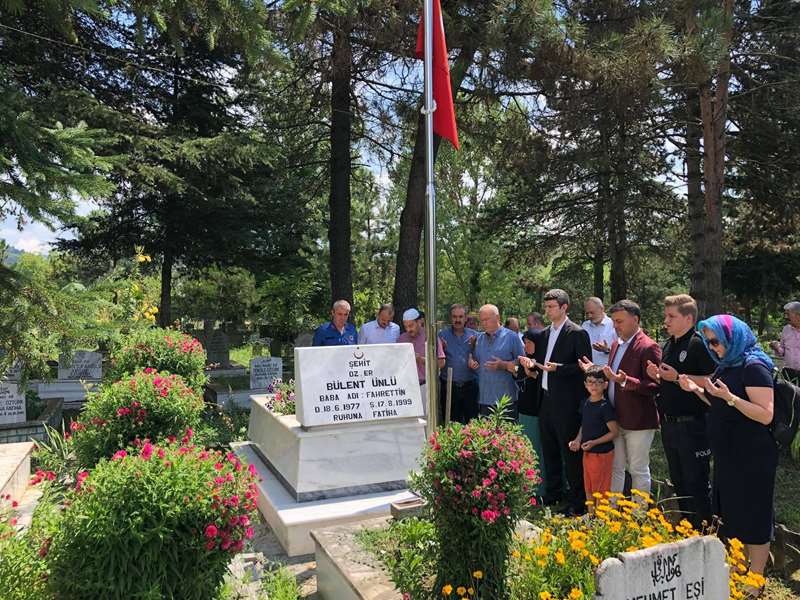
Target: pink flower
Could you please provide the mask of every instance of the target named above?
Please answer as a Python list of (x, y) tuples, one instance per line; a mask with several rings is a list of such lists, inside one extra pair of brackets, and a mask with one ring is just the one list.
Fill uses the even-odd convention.
[(214, 549), (216, 545), (216, 542), (212, 540), (212, 541), (207, 542), (206, 547), (207, 550), (210, 551)]
[(499, 515), (494, 511), (488, 509), (481, 512), (481, 518), (486, 522), (490, 524), (494, 523)]
[(480, 490), (476, 490), (473, 490), (471, 494), (474, 498), (480, 498), (481, 494)]
[(248, 471), (252, 477), (256, 475), (256, 469), (254, 465), (255, 464), (249, 464), (248, 467)]
[(142, 448), (140, 456), (145, 460), (149, 460), (152, 455), (154, 447), (148, 440)]
[(533, 480), (536, 476), (536, 472), (532, 469), (527, 469), (525, 473), (526, 478), (530, 480)]
[(505, 463), (503, 460), (499, 460), (498, 462), (497, 460), (497, 467), (501, 469), (502, 469), (505, 467)]
[(157, 454), (157, 455), (159, 459), (163, 459), (165, 455), (165, 451), (163, 448), (159, 448)]
[(154, 370), (152, 367), (148, 367), (144, 369), (144, 373), (147, 374), (151, 374), (155, 372), (155, 368)]
[(90, 472), (86, 471), (82, 471), (77, 474), (75, 489), (80, 490), (84, 482), (88, 477)]
[(482, 483), (484, 487), (485, 486), (490, 486), (492, 482), (490, 479), (483, 479)]
[(530, 505), (534, 506), (537, 505), (537, 501), (535, 497), (531, 497), (530, 500)]
[(215, 538), (218, 534), (218, 529), (214, 524), (210, 524), (206, 527), (205, 532), (205, 537), (208, 538)]
[(214, 468), (215, 470), (219, 471), (223, 469), (223, 464), (218, 462), (216, 464), (215, 462)]
[(246, 515), (242, 515), (239, 519), (240, 526), (241, 525), (246, 527), (250, 525), (250, 520), (248, 516)]
[(245, 536), (248, 540), (253, 538), (254, 536), (254, 530), (252, 527), (248, 527), (245, 531)]
[(127, 456), (127, 452), (124, 450), (118, 450), (112, 457), (112, 461), (114, 461), (121, 460)]

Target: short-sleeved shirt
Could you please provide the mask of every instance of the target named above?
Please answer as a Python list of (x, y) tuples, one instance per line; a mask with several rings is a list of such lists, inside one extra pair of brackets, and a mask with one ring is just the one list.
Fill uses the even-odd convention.
[[(593, 402), (587, 397), (582, 404), (581, 413), (581, 441), (585, 442), (597, 439), (609, 433), (610, 430), (606, 424), (611, 421), (616, 421), (616, 417), (614, 408), (609, 400), (605, 398), (597, 402)], [(611, 451), (615, 448), (612, 440), (595, 446), (588, 450), (588, 452), (595, 453), (606, 453)]]
[[(589, 335), (591, 344), (605, 341), (609, 349), (617, 338), (612, 319), (606, 314), (600, 324), (596, 324), (589, 320), (584, 321), (581, 326)], [(595, 365), (604, 366), (608, 364), (609, 352), (602, 352), (592, 348), (592, 361)]]
[(797, 329), (792, 326), (787, 324), (782, 331), (780, 343), (781, 353), (784, 358), (784, 366), (789, 369), (800, 370), (800, 329)]
[(445, 347), (444, 349), (446, 361), (442, 376), (446, 376), (448, 367), (453, 369), (453, 382), (458, 383), (472, 382), (475, 378), (475, 373), (468, 367), (469, 356), (472, 350), (469, 340), (474, 337), (477, 341), (478, 332), (469, 328), (465, 328), (464, 333), (460, 336), (454, 335), (452, 327), (448, 327), (439, 332), (439, 337), (444, 343)]
[(492, 336), (485, 332), (478, 334), (473, 358), (479, 363), (479, 404), (494, 406), (502, 396), (508, 395), (514, 403), (517, 399), (518, 390), (513, 374), (506, 370), (493, 370), (486, 367), (486, 362), (495, 359), (507, 361), (516, 361), (520, 355), (524, 355), (524, 346), (518, 335), (514, 332), (501, 326)]
[[(672, 367), (680, 374), (700, 376), (710, 375), (716, 370), (716, 365), (705, 346), (699, 333), (692, 329), (678, 339), (671, 337), (663, 347), (662, 362)], [(663, 414), (671, 416), (699, 416), (704, 414), (708, 406), (703, 402), (692, 392), (684, 392), (677, 383), (662, 380), (660, 384), (657, 404), (659, 411)]]
[(400, 335), (400, 328), (396, 323), (390, 322), (385, 328), (380, 326), (376, 319), (363, 324), (359, 332), (358, 339), (358, 344), (385, 344), (397, 342)]
[[(410, 343), (414, 346), (414, 351), (416, 355), (426, 356), (426, 334), (423, 330), (415, 337), (410, 336), (409, 332), (405, 332), (399, 336), (398, 343)], [(426, 366), (417, 362), (418, 380), (421, 385), (426, 382)], [(437, 359), (442, 359), (446, 357), (440, 340), (437, 336)]]
[(347, 322), (342, 333), (337, 329), (333, 323), (329, 321), (321, 325), (315, 332), (312, 344), (314, 346), (328, 346), (355, 345), (359, 342), (355, 326), (351, 323)]

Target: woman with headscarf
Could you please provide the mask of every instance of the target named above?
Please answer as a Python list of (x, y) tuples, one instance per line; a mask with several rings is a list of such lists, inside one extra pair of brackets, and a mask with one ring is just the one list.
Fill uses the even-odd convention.
[[(721, 520), (720, 535), (727, 538), (735, 538), (744, 543), (752, 571), (763, 575), (768, 558), (774, 523), (773, 500), (778, 451), (768, 426), (773, 419), (773, 362), (758, 346), (755, 336), (747, 324), (730, 315), (717, 315), (698, 323), (705, 345), (718, 367), (710, 378), (691, 378), (685, 375), (678, 377), (681, 388), (695, 393), (709, 403), (708, 430), (714, 462), (713, 485), (713, 509)], [(758, 597), (763, 590), (751, 590), (751, 597)]]

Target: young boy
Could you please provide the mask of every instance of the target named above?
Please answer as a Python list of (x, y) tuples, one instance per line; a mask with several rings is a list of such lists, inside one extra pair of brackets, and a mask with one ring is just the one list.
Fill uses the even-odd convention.
[(584, 383), (589, 395), (582, 405), (582, 425), (578, 432), (577, 437), (568, 444), (570, 450), (577, 452), (583, 450), (583, 465), (584, 485), (587, 498), (590, 499), (595, 492), (603, 493), (610, 492), (614, 451), (613, 439), (617, 436), (619, 431), (614, 409), (610, 402), (604, 395), (609, 385), (601, 366), (592, 366), (585, 372)]

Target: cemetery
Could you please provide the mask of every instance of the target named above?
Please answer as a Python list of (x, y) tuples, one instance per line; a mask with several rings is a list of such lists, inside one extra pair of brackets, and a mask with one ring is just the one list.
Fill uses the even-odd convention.
[(800, 0), (40, 0), (0, 0), (0, 600), (800, 600), (800, 95)]

